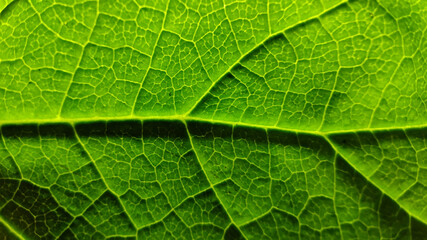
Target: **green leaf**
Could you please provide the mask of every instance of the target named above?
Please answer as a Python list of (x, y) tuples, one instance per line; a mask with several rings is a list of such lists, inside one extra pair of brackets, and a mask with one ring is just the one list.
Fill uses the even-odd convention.
[(427, 5), (422, 1), (409, 0), (259, 1), (206, 0), (202, 1), (88, 0), (64, 1), (2, 0), (0, 8), (0, 239), (370, 239), (424, 239), (427, 232), (427, 38)]

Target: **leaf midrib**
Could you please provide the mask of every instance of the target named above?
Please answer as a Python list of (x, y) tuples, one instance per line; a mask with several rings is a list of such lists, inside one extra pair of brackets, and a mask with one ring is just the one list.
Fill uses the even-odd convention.
[(341, 134), (363, 132), (374, 132), (398, 130), (403, 130), (423, 128), (427, 128), (427, 123), (402, 126), (381, 127), (365, 128), (354, 128), (330, 130), (325, 131), (323, 130), (316, 130), (293, 128), (280, 127), (271, 125), (267, 125), (221, 120), (196, 117), (184, 115), (174, 115), (170, 116), (158, 116), (140, 117), (136, 116), (122, 117), (98, 117), (76, 118), (64, 118), (40, 119), (7, 120), (0, 120), (0, 126), (11, 125), (19, 125), (34, 124), (38, 125), (49, 124), (69, 124), (71, 125), (83, 123), (98, 122), (123, 121), (139, 121), (143, 122), (148, 121), (180, 121), (185, 123), (192, 121), (214, 124), (219, 124), (223, 125), (241, 127), (271, 130), (277, 130), (287, 132), (301, 133), (315, 135), (325, 136), (333, 134)]

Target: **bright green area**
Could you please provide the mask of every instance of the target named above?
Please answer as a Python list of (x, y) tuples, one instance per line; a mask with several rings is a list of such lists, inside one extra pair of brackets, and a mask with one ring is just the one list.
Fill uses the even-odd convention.
[(2, 0), (0, 8), (0, 239), (362, 239), (424, 239), (427, 233), (427, 5), (423, 1), (407, 0), (296, 1), (288, 0), (255, 1), (207, 0), (199, 1), (181, 0), (157, 1), (135, 0), (117, 1), (67, 0)]
[(363, 0), (345, 2), (315, 1), (308, 7), (304, 1), (250, 1), (246, 2), (198, 1), (172, 1), (155, 5), (141, 1), (93, 1), (61, 2), (19, 0), (12, 3), (1, 13), (0, 64), (0, 120), (20, 120), (35, 121), (39, 119), (150, 116), (172, 116), (186, 114), (204, 119), (229, 121), (304, 130), (320, 130), (324, 131), (369, 128), (404, 127), (423, 124), (427, 121), (426, 98), (426, 28), (426, 8), (424, 3), (399, 1), (395, 3)]

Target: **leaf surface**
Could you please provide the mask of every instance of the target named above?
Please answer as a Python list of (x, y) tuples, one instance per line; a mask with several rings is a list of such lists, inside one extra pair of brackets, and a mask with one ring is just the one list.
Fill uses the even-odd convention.
[(296, 1), (275, 0), (263, 1), (177, 1), (114, 0), (104, 1), (59, 1), (7, 0), (0, 3), (0, 235), (8, 239), (163, 239), (424, 239), (427, 232), (427, 109), (427, 37), (427, 8), (423, 2), (410, 0)]

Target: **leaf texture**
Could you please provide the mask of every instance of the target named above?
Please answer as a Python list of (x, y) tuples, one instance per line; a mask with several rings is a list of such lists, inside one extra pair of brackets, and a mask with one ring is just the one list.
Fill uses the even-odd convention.
[(254, 1), (212, 0), (195, 1), (177, 0), (148, 1), (144, 0), (66, 1), (4, 0), (0, 5), (0, 239), (425, 239), (427, 232), (427, 62), (427, 6), (423, 1), (405, 0), (394, 1), (376, 0), (291, 1), (285, 0)]

